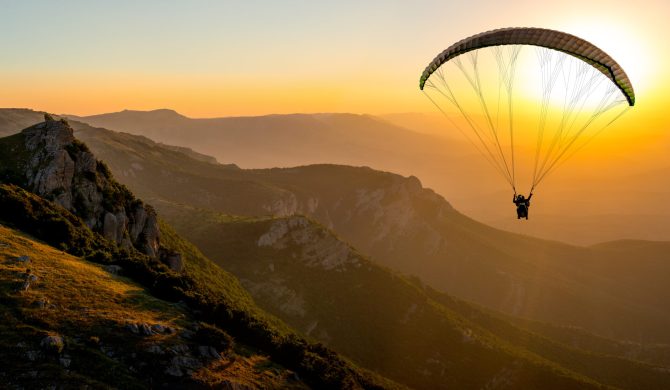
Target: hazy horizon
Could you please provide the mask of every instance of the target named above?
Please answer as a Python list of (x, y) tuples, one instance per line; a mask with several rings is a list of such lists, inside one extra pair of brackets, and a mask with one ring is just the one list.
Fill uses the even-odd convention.
[[(260, 122), (252, 126), (231, 122), (171, 122), (170, 115), (149, 120), (153, 116), (148, 112), (141, 112), (143, 119), (136, 124), (121, 113), (118, 122), (113, 119), (89, 122), (95, 125), (142, 135), (164, 143), (182, 145), (215, 157), (222, 163), (234, 163), (244, 168), (288, 167), (311, 164), (330, 163), (349, 165), (364, 165), (405, 175), (416, 175), (425, 186), (435, 190), (466, 215), (493, 226), (530, 235), (582, 244), (589, 244), (618, 239), (641, 239), (670, 240), (670, 231), (663, 220), (670, 218), (670, 210), (663, 200), (670, 191), (670, 186), (663, 180), (649, 181), (649, 177), (670, 172), (670, 163), (665, 152), (670, 144), (670, 137), (666, 136), (653, 142), (646, 140), (622, 143), (617, 138), (601, 139), (595, 154), (588, 147), (568, 161), (537, 190), (533, 208), (533, 216), (528, 222), (518, 223), (509, 201), (511, 191), (491, 167), (464, 138), (444, 136), (442, 118), (436, 114), (399, 114), (400, 118), (373, 116), (417, 134), (398, 143), (389, 139), (374, 146), (374, 139), (358, 138), (357, 131), (334, 125), (350, 138), (350, 146), (338, 143), (320, 147), (299, 135), (294, 141), (287, 137), (295, 131), (309, 131), (309, 124), (295, 124), (292, 129), (285, 127), (291, 122)], [(409, 139), (421, 139), (422, 133), (430, 137), (437, 135), (436, 142), (419, 147)], [(306, 135), (320, 128), (325, 138), (332, 135), (328, 127), (313, 127)], [(256, 138), (265, 133), (266, 141)], [(465, 164), (469, 167), (465, 170), (458, 167)], [(635, 201), (641, 198), (645, 200), (644, 204)], [(264, 127), (267, 132), (259, 132)]]

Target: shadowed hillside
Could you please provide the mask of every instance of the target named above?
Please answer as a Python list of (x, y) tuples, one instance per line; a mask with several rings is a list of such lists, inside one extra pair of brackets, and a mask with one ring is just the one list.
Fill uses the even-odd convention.
[[(662, 388), (670, 379), (663, 369), (612, 356), (583, 351), (520, 328), (508, 319), (433, 290), (415, 279), (403, 277), (370, 261), (319, 225), (303, 217), (271, 218), (245, 218), (222, 215), (159, 201), (157, 206), (169, 220), (219, 264), (237, 275), (259, 304), (301, 331), (329, 345), (366, 366), (416, 388), (484, 387), (494, 385), (515, 388), (547, 388), (554, 385), (571, 387), (576, 386), (548, 378), (545, 370), (561, 372), (561, 376), (586, 379), (621, 388)], [(477, 378), (470, 377), (469, 372), (477, 372)]]
[[(146, 384), (139, 387), (149, 387), (155, 381), (178, 382), (162, 379), (165, 374), (192, 382), (204, 381), (205, 386), (242, 386), (281, 387), (285, 379), (315, 387), (330, 388), (396, 388), (401, 386), (357, 367), (324, 346), (306, 341), (281, 322), (260, 310), (234, 277), (216, 266), (196, 249), (181, 238), (166, 224), (161, 224), (153, 208), (135, 197), (128, 189), (114, 180), (106, 165), (95, 158), (86, 145), (77, 140), (67, 122), (55, 120), (47, 114), (44, 121), (12, 136), (0, 140), (0, 220), (62, 251), (105, 266), (143, 286), (155, 297), (184, 308), (196, 320), (205, 324), (190, 326), (201, 344), (207, 339), (214, 347), (203, 346), (202, 357), (211, 357), (215, 371), (222, 367), (224, 373), (195, 371), (205, 365), (190, 354), (189, 346), (180, 349), (176, 357), (159, 367), (158, 371), (144, 372)], [(241, 381), (248, 375), (250, 381), (241, 385), (225, 383), (225, 368), (233, 364), (224, 362), (217, 350), (233, 343), (231, 336), (244, 348), (251, 348), (257, 352), (235, 352), (253, 359), (245, 365), (262, 364), (265, 359), (252, 356), (261, 353), (270, 357), (268, 364), (289, 367), (297, 376), (280, 367), (265, 381), (253, 379), (258, 375), (263, 376), (262, 370), (250, 367), (249, 374), (239, 373)], [(58, 384), (66, 380), (68, 355), (64, 355), (63, 336), (42, 342), (60, 364), (54, 367), (55, 373), (46, 374), (44, 379)], [(136, 324), (129, 329), (147, 334), (173, 332), (164, 327)], [(43, 275), (36, 275), (26, 268), (24, 284), (18, 288), (25, 291)], [(61, 325), (56, 318), (54, 323), (39, 331), (43, 333), (56, 332)], [(118, 361), (130, 372), (141, 372), (140, 367), (134, 367), (129, 360)], [(29, 314), (17, 313), (17, 321), (32, 321)], [(163, 346), (156, 346), (151, 351), (163, 351)], [(111, 386), (114, 381), (102, 379)], [(204, 333), (198, 337), (200, 327)]]
[[(647, 143), (611, 140), (609, 147), (613, 149), (608, 160), (593, 159), (589, 147), (571, 159), (537, 190), (529, 223), (519, 224), (514, 218), (514, 210), (510, 203), (511, 190), (477, 151), (441, 117), (416, 114), (385, 115), (380, 117), (346, 114), (305, 114), (203, 119), (188, 118), (170, 110), (126, 111), (83, 117), (72, 117), (92, 125), (147, 136), (159, 142), (189, 147), (197, 151), (214, 156), (221, 162), (235, 163), (245, 168), (287, 167), (323, 163), (367, 166), (408, 176), (413, 175), (445, 197), (460, 211), (486, 224), (520, 233), (584, 245), (615, 239), (628, 238), (652, 240), (670, 240), (670, 229), (666, 229), (664, 222), (670, 219), (670, 208), (665, 200), (670, 194), (667, 180), (659, 180), (670, 173), (670, 165), (665, 152), (670, 144), (670, 138), (648, 139)], [(631, 144), (630, 148), (621, 148), (619, 144)]]
[[(145, 138), (95, 128), (74, 122), (78, 136), (85, 140), (110, 166), (122, 181), (146, 198), (159, 198), (231, 214), (244, 215), (288, 215), (299, 213), (312, 216), (377, 261), (396, 269), (418, 276), (436, 288), (514, 315), (567, 325), (580, 326), (608, 337), (644, 342), (668, 342), (666, 327), (670, 322), (665, 306), (668, 289), (647, 283), (645, 276), (667, 275), (665, 251), (655, 252), (657, 261), (624, 261), (622, 268), (607, 268), (608, 254), (596, 251), (502, 232), (473, 221), (452, 209), (444, 199), (430, 190), (422, 189), (419, 181), (369, 169), (325, 165), (286, 169), (244, 170), (201, 162), (162, 147)], [(648, 339), (639, 339), (643, 333)]]
[[(334, 339), (332, 334), (352, 334), (352, 328), (365, 335), (366, 325), (349, 321), (345, 332), (331, 327), (339, 321), (327, 316), (348, 316), (347, 310), (360, 295), (355, 293), (336, 299), (344, 286), (352, 286), (352, 281), (334, 282), (332, 291), (308, 284), (305, 280), (330, 280), (332, 276), (316, 274), (304, 280), (305, 271), (290, 267), (278, 285), (268, 284), (267, 271), (273, 267), (258, 259), (278, 260), (284, 244), (263, 249), (257, 244), (273, 218), (217, 220), (209, 224), (207, 214), (194, 213), (185, 203), (201, 208), (255, 215), (269, 214), (284, 215), (299, 213), (310, 214), (351, 242), (362, 240), (357, 245), (367, 251), (377, 251), (372, 260), (398, 267), (421, 266), (414, 254), (435, 255), (424, 239), (434, 240), (436, 234), (450, 244), (446, 263), (469, 283), (452, 283), (464, 292), (505, 294), (507, 275), (490, 270), (503, 269), (519, 278), (520, 283), (546, 283), (557, 297), (513, 295), (501, 308), (511, 312), (535, 299), (554, 308), (567, 302), (557, 323), (581, 322), (582, 326), (612, 335), (642, 326), (658, 326), (659, 320), (648, 310), (618, 299), (602, 299), (603, 307), (619, 316), (631, 309), (640, 310), (636, 323), (622, 323), (615, 326), (593, 320), (571, 304), (592, 294), (596, 299), (608, 285), (592, 285), (594, 272), (577, 271), (585, 263), (599, 265), (592, 257), (595, 251), (527, 238), (497, 231), (470, 220), (455, 211), (438, 195), (422, 188), (418, 180), (361, 168), (322, 166), (266, 170), (242, 170), (235, 167), (215, 165), (162, 146), (144, 138), (76, 124), (78, 134), (108, 159), (111, 169), (129, 185), (161, 207), (182, 232), (199, 242), (224, 268), (234, 270), (263, 306), (303, 332), (332, 345), (362, 364), (392, 375), (399, 375), (392, 362), (374, 356), (388, 348), (361, 351), (350, 336)], [(620, 387), (634, 387), (622, 377), (608, 376), (599, 368), (619, 364), (626, 377), (638, 375), (647, 379), (652, 387), (666, 380), (645, 374), (646, 366), (605, 355), (631, 356), (658, 364), (665, 364), (664, 355), (654, 356), (651, 348), (638, 345), (621, 345), (608, 341), (608, 347), (598, 350), (598, 339), (587, 334), (538, 326), (526, 333), (503, 319), (482, 320), (484, 313), (416, 283), (405, 281), (424, 291), (417, 296), (432, 301), (454, 315), (468, 322), (485, 339), (492, 334), (499, 349), (525, 360), (530, 355), (540, 357), (540, 367), (557, 365), (576, 375)], [(306, 310), (310, 315), (297, 319), (291, 308), (298, 294), (308, 301), (311, 295), (320, 297), (318, 302), (350, 302), (331, 305), (329, 310)], [(666, 265), (650, 252), (647, 270), (622, 282), (635, 284), (649, 272), (657, 271)], [(389, 289), (402, 295), (408, 284), (388, 281), (382, 288), (360, 285), (365, 292)], [(562, 344), (578, 335), (586, 349), (598, 353), (598, 359)], [(447, 338), (449, 344), (441, 344), (439, 338), (418, 345), (450, 348), (463, 342)], [(383, 322), (395, 324), (405, 311), (389, 310)], [(379, 306), (380, 301), (394, 301), (374, 295), (364, 309)], [(319, 241), (328, 242), (330, 233), (317, 227)], [(428, 263), (424, 272), (442, 276), (434, 264)], [(405, 245), (414, 251), (412, 256), (397, 250)], [(252, 238), (244, 232), (247, 228), (260, 229)], [(530, 313), (538, 317), (552, 313), (546, 310)], [(517, 375), (514, 367), (511, 374), (504, 370), (506, 380)], [(436, 373), (441, 365), (422, 367)], [(327, 251), (323, 262), (339, 251)], [(650, 292), (633, 287), (643, 297)], [(401, 331), (387, 324), (386, 328), (393, 333)], [(180, 218), (174, 208), (187, 211)], [(441, 322), (439, 313), (429, 323)], [(494, 307), (502, 301), (483, 302)], [(581, 305), (592, 310), (592, 301)], [(397, 380), (410, 381), (406, 377), (394, 376)], [(484, 248), (484, 252), (472, 252), (473, 248)], [(525, 252), (538, 258), (523, 258)], [(528, 279), (533, 266), (536, 276)], [(445, 277), (457, 279), (456, 275), (447, 273)], [(585, 280), (585, 287), (573, 282)], [(320, 306), (312, 301), (307, 307)], [(414, 357), (419, 351), (410, 348)], [(465, 364), (456, 360), (448, 364)], [(471, 269), (463, 266), (466, 259)], [(228, 229), (224, 235), (218, 228)], [(431, 280), (425, 273), (421, 279)]]
[[(309, 215), (379, 262), (392, 268), (416, 275), (436, 288), (511, 314), (567, 325), (580, 326), (608, 337), (628, 339), (638, 342), (668, 342), (665, 328), (670, 322), (664, 303), (669, 293), (665, 287), (655, 288), (645, 278), (667, 274), (664, 251), (655, 251), (656, 261), (622, 261), (622, 268), (607, 268), (608, 255), (597, 251), (506, 233), (473, 221), (454, 210), (441, 196), (423, 188), (416, 178), (406, 178), (369, 169), (326, 165), (270, 170), (244, 170), (201, 163), (167, 151), (149, 140), (75, 124), (80, 128), (79, 134), (105, 159), (124, 182), (147, 198), (157, 198), (236, 215), (290, 215), (297, 213)], [(647, 335), (648, 339), (640, 340), (639, 334)]]

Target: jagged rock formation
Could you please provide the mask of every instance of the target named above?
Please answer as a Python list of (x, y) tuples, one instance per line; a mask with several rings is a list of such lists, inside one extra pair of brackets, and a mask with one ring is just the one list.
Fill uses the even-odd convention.
[(56, 120), (46, 113), (45, 121), (25, 129), (19, 134), (23, 139), (24, 153), (26, 158), (23, 166), (24, 184), (27, 189), (47, 199), (51, 200), (82, 218), (88, 227), (124, 248), (133, 247), (152, 257), (161, 259), (174, 270), (181, 271), (183, 266), (180, 254), (162, 248), (160, 242), (160, 233), (157, 214), (152, 207), (135, 198), (125, 187), (114, 180), (108, 168), (92, 154), (86, 146), (74, 137), (73, 130), (66, 120)]
[(294, 216), (276, 220), (267, 232), (262, 235), (257, 241), (258, 247), (271, 247), (275, 249), (284, 249), (298, 244), (301, 248), (301, 254), (299, 258), (309, 267), (316, 267), (326, 270), (345, 270), (347, 266), (360, 267), (360, 262), (349, 246), (332, 235), (325, 235), (320, 227), (302, 216)]

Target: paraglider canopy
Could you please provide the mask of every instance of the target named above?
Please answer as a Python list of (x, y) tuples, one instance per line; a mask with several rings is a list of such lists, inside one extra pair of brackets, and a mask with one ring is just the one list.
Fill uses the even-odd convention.
[[(458, 41), (441, 52), (427, 65), (420, 78), (419, 87), (450, 123), (464, 135), (510, 185), (515, 193), (519, 176), (528, 181), (531, 193), (542, 180), (636, 104), (636, 98), (632, 84), (621, 66), (609, 55), (588, 41), (570, 34), (549, 29), (512, 27), (483, 32)], [(529, 175), (517, 174), (519, 161), (521, 170), (528, 169)], [(537, 62), (524, 57), (524, 53), (536, 56)], [(521, 90), (514, 87), (520, 79)], [(518, 66), (524, 66), (522, 73), (517, 71)], [(470, 131), (462, 131), (463, 125)]]
[(480, 33), (464, 39), (452, 45), (439, 54), (426, 68), (420, 77), (420, 89), (423, 90), (426, 81), (436, 69), (449, 60), (470, 51), (486, 47), (506, 45), (527, 45), (538, 46), (563, 52), (580, 59), (596, 68), (617, 85), (626, 98), (630, 106), (635, 105), (635, 95), (630, 80), (620, 65), (605, 52), (589, 42), (573, 35), (554, 30), (539, 28), (526, 28), (515, 27), (511, 28), (503, 28)]

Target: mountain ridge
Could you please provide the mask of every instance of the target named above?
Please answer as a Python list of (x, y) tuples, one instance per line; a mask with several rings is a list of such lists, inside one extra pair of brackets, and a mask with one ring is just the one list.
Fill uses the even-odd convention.
[[(658, 324), (668, 321), (661, 314), (663, 308), (652, 309), (647, 307), (651, 301), (656, 306), (668, 293), (631, 278), (619, 268), (608, 279), (626, 281), (626, 289), (611, 283), (601, 286), (604, 280), (597, 275), (604, 263), (585, 259), (606, 256), (587, 249), (502, 232), (471, 220), (454, 210), (447, 221), (438, 221), (433, 211), (443, 200), (417, 202), (402, 185), (391, 191), (394, 174), (376, 173), (373, 169), (325, 165), (281, 169), (233, 170), (196, 162), (160, 148), (151, 141), (75, 123), (75, 129), (108, 163), (125, 183), (146, 198), (167, 199), (230, 214), (245, 215), (287, 215), (301, 213), (309, 215), (335, 231), (372, 258), (401, 271), (417, 275), (437, 288), (511, 314), (527, 316), (534, 319), (582, 327), (610, 338), (622, 337), (638, 342), (639, 327), (656, 324), (642, 333), (656, 336), (655, 341), (663, 341), (666, 334)], [(665, 272), (666, 264), (650, 260), (637, 265), (636, 278), (652, 278)], [(466, 280), (477, 280), (490, 286), (488, 295), (468, 284)], [(407, 220), (390, 219), (384, 223), (374, 223), (378, 215), (406, 215)], [(619, 312), (620, 322), (605, 321), (605, 311)], [(406, 260), (418, 255), (423, 258), (423, 266)], [(626, 290), (637, 291), (634, 299), (620, 295)], [(348, 210), (355, 210), (360, 216), (347, 220)], [(374, 238), (381, 234), (387, 236), (386, 240), (375, 242)], [(594, 305), (603, 312), (593, 312), (590, 305)], [(397, 204), (395, 211), (386, 206)], [(598, 291), (605, 287), (606, 295)], [(533, 291), (546, 291), (542, 295)], [(373, 197), (359, 204), (366, 197)]]
[[(240, 117), (228, 120), (222, 119), (166, 121), (152, 120), (147, 116), (142, 120), (100, 120), (104, 117), (78, 119), (93, 125), (148, 136), (156, 141), (184, 146), (215, 157), (222, 162), (235, 163), (244, 168), (290, 167), (321, 163), (367, 166), (408, 176), (414, 175), (446, 197), (461, 211), (482, 222), (510, 231), (547, 238), (559, 237), (563, 241), (584, 245), (623, 237), (645, 239), (670, 240), (670, 236), (661, 221), (655, 222), (640, 216), (603, 218), (599, 215), (619, 214), (623, 204), (638, 204), (641, 198), (659, 215), (668, 216), (670, 212), (665, 198), (670, 194), (670, 188), (661, 180), (648, 180), (668, 172), (668, 168), (659, 169), (639, 155), (662, 156), (661, 148), (641, 150), (637, 156), (631, 151), (617, 149), (607, 161), (593, 160), (588, 153), (580, 153), (536, 192), (531, 220), (523, 224), (516, 223), (510, 202), (511, 190), (472, 146), (456, 132), (453, 138), (433, 134), (437, 125), (433, 119), (420, 121), (414, 124), (388, 115), (379, 117), (338, 115), (317, 117), (301, 116)], [(420, 134), (415, 129), (430, 129)], [(617, 173), (603, 176), (602, 171)]]
[[(298, 381), (325, 388), (399, 388), (403, 387), (382, 377), (357, 367), (322, 345), (312, 344), (299, 336), (279, 320), (266, 314), (254, 304), (247, 292), (243, 290), (236, 278), (214, 265), (165, 225), (161, 226), (156, 216), (151, 224), (153, 235), (143, 234), (141, 244), (156, 243), (156, 248), (137, 244), (127, 245), (107, 235), (106, 224), (98, 225), (102, 214), (107, 222), (109, 211), (121, 210), (124, 205), (143, 205), (130, 192), (115, 181), (107, 169), (89, 152), (87, 146), (72, 138), (72, 130), (65, 121), (56, 121), (48, 115), (45, 121), (13, 136), (0, 139), (0, 149), (12, 152), (2, 154), (0, 193), (0, 220), (13, 226), (71, 254), (108, 266), (148, 288), (156, 297), (172, 302), (185, 304), (196, 319), (210, 323), (212, 339), (230, 337), (220, 329), (225, 329), (246, 345), (260, 349), (276, 362), (292, 367), (301, 375)], [(166, 368), (179, 377), (184, 369), (189, 377), (196, 375), (194, 363), (190, 357), (178, 360), (176, 369)], [(179, 254), (182, 267), (176, 268), (157, 253), (163, 248)], [(79, 194), (83, 190), (87, 207), (82, 207), (76, 202), (70, 202), (69, 194)], [(24, 185), (51, 199), (42, 198), (15, 185)], [(44, 178), (48, 184), (55, 180), (55, 185), (41, 185), (41, 181), (32, 182), (32, 178)], [(40, 142), (33, 142), (32, 134), (36, 134)], [(164, 234), (163, 242), (159, 241), (161, 229)], [(129, 233), (125, 228), (122, 232), (124, 239)], [(60, 140), (64, 142), (46, 142), (46, 140)], [(85, 218), (92, 217), (87, 225)], [(79, 161), (85, 169), (79, 169)], [(111, 188), (119, 191), (105, 191)]]
[[(369, 219), (394, 203), (396, 194), (403, 200), (399, 204), (405, 207), (409, 199), (422, 199), (404, 196), (423, 192), (420, 182), (415, 178), (402, 178), (389, 173), (379, 173), (367, 168), (340, 167), (329, 165), (288, 169), (258, 170), (248, 171), (223, 167), (195, 160), (177, 151), (166, 149), (150, 140), (100, 129), (94, 129), (75, 123), (76, 133), (91, 141), (92, 148), (100, 150), (108, 157), (111, 169), (127, 180), (136, 179), (133, 183), (146, 183), (141, 192), (145, 193), (161, 178), (169, 177), (170, 183), (180, 183), (179, 187), (189, 189), (178, 196), (189, 195), (191, 200), (206, 194), (207, 202), (200, 205), (211, 207), (216, 204), (213, 195), (221, 196), (245, 189), (253, 191), (236, 200), (228, 200), (228, 206), (237, 202), (251, 202), (255, 204), (254, 210), (263, 214), (271, 214), (275, 211), (294, 213), (299, 210), (310, 211), (313, 215), (318, 209), (327, 210), (337, 203), (328, 201), (329, 197), (338, 198), (342, 194), (353, 194), (352, 200), (341, 201), (339, 207), (346, 208), (353, 204), (355, 210), (368, 212), (357, 218)], [(192, 193), (194, 188), (204, 190), (201, 184), (212, 181), (226, 183), (226, 192), (214, 186), (203, 192)], [(419, 215), (437, 215), (434, 208), (426, 206), (419, 202), (414, 206)], [(314, 178), (321, 177), (324, 169), (330, 173), (326, 177), (345, 185), (340, 188), (324, 185), (329, 183)], [(259, 204), (250, 195), (262, 187), (270, 196)], [(372, 184), (362, 192), (349, 191), (358, 187), (355, 183), (373, 178)], [(153, 198), (169, 195), (159, 188), (154, 188)], [(445, 202), (444, 211), (449, 215), (459, 215)], [(464, 231), (477, 230), (478, 223), (471, 221)], [(156, 174), (155, 167), (169, 171), (169, 176)], [(282, 205), (273, 204), (278, 194), (282, 200)], [(332, 209), (330, 221), (334, 222), (337, 209)], [(504, 234), (502, 242), (515, 235)], [(115, 149), (112, 145), (124, 145), (124, 149)], [(177, 195), (173, 185), (169, 196)], [(368, 200), (356, 206), (359, 198)], [(236, 183), (247, 183), (237, 187), (229, 185)], [(199, 172), (193, 176), (193, 169)], [(560, 249), (569, 246), (559, 245)], [(428, 200), (437, 195), (433, 193)], [(370, 194), (377, 194), (370, 199)]]
[[(239, 217), (223, 215), (159, 201), (157, 206), (167, 218), (211, 257), (239, 276), (243, 284), (263, 307), (305, 333), (325, 342), (359, 362), (416, 388), (437, 388), (464, 385), (444, 374), (450, 372), (457, 377), (464, 370), (476, 370), (482, 382), (473, 382), (467, 386), (481, 387), (497, 376), (491, 372), (511, 370), (501, 381), (514, 388), (539, 386), (531, 383), (521, 384), (517, 376), (543, 367), (555, 365), (555, 369), (569, 371), (592, 378), (598, 382), (617, 387), (634, 388), (649, 379), (645, 387), (655, 387), (666, 380), (658, 376), (658, 382), (652, 379), (656, 374), (652, 366), (638, 365), (619, 358), (581, 351), (518, 328), (506, 319), (471, 304), (434, 291), (416, 279), (406, 277), (368, 260), (336, 236), (331, 238), (326, 228), (302, 216), (274, 217)], [(503, 353), (506, 369), (496, 368), (497, 353)], [(622, 376), (612, 375), (608, 368), (619, 364)], [(375, 351), (383, 350), (380, 345), (388, 344), (386, 355), (376, 355)], [(481, 344), (488, 346), (476, 352)]]
[[(662, 338), (665, 333), (659, 325), (668, 320), (658, 316), (662, 309), (645, 308), (651, 302), (658, 302), (667, 292), (659, 294), (650, 285), (638, 282), (622, 273), (611, 275), (612, 280), (626, 280), (629, 291), (639, 291), (632, 304), (630, 297), (622, 297), (622, 288), (613, 284), (602, 286), (612, 297), (598, 292), (603, 279), (596, 277), (602, 262), (583, 262), (592, 255), (590, 250), (501, 232), (465, 218), (459, 212), (450, 212), (454, 223), (435, 222), (435, 213), (429, 212), (436, 206), (426, 201), (415, 203), (402, 186), (389, 192), (385, 186), (394, 175), (377, 173), (369, 168), (339, 167), (332, 165), (282, 169), (248, 170), (232, 170), (195, 162), (158, 148), (153, 142), (120, 134), (75, 123), (78, 133), (105, 159), (124, 182), (146, 198), (166, 198), (230, 214), (247, 215), (289, 215), (296, 212), (310, 215), (338, 233), (365, 253), (391, 267), (423, 278), (437, 288), (516, 315), (523, 315), (539, 320), (581, 326), (610, 338), (624, 337), (638, 342), (639, 326), (656, 325), (643, 333)], [(390, 219), (388, 224), (374, 224), (376, 213), (394, 213), (384, 205), (398, 204), (400, 214), (410, 216), (407, 221)], [(664, 263), (639, 263), (647, 268), (635, 273), (640, 279), (664, 274)], [(590, 305), (620, 313), (621, 322), (604, 321), (605, 313), (594, 313)], [(470, 285), (466, 280), (477, 280), (490, 286), (488, 295)], [(405, 260), (418, 254), (428, 258), (422, 266)], [(362, 214), (351, 221), (346, 218), (348, 208)], [(363, 194), (378, 196), (356, 206)], [(374, 242), (373, 238), (380, 234), (391, 235), (386, 241)], [(405, 245), (404, 254), (390, 248)], [(443, 242), (450, 243), (451, 249), (440, 249)], [(479, 254), (473, 259), (472, 248), (479, 248)], [(151, 150), (151, 157), (143, 155), (145, 150)], [(117, 146), (120, 142), (127, 145), (120, 150)], [(347, 198), (346, 204), (338, 200), (343, 196)], [(405, 237), (402, 231), (415, 232)], [(395, 227), (390, 230), (381, 225)], [(545, 291), (544, 295), (532, 291)], [(593, 264), (585, 269), (583, 264)], [(464, 243), (462, 237), (469, 237)]]

